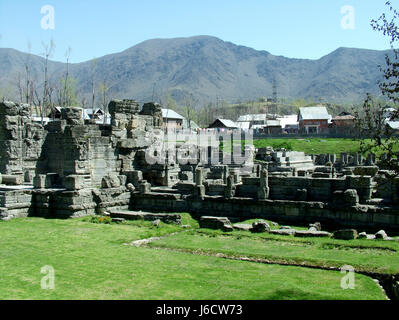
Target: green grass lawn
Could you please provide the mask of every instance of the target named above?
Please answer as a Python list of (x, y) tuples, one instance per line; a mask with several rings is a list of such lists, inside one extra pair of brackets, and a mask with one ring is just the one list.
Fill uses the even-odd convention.
[[(269, 245), (259, 236), (241, 232), (234, 232), (234, 237), (226, 237), (217, 232), (196, 229), (197, 224), (189, 215), (183, 214), (183, 224), (191, 224), (194, 228), (187, 230), (177, 226), (163, 224), (158, 228), (147, 222), (131, 222), (124, 224), (99, 224), (91, 223), (89, 218), (62, 220), (49, 220), (38, 218), (24, 218), (0, 223), (0, 299), (216, 299), (384, 299), (384, 294), (371, 278), (356, 273), (356, 289), (343, 290), (340, 286), (342, 274), (338, 272), (288, 266), (270, 265), (249, 262), (228, 260), (216, 257), (177, 252), (158, 248), (126, 246), (124, 243), (153, 236), (159, 236), (180, 231), (182, 232), (153, 243), (171, 248), (179, 247), (192, 248), (206, 248), (217, 251), (229, 251), (239, 254), (267, 255), (274, 254), (298, 256), (320, 259), (325, 259), (322, 255), (315, 257), (303, 246), (284, 245), (286, 238), (280, 237), (283, 242), (273, 241), (274, 245)], [(39, 272), (44, 265), (51, 265), (55, 271), (55, 290), (42, 290), (39, 283), (44, 275)], [(355, 256), (344, 259), (345, 250), (335, 250), (338, 254), (336, 261), (356, 262)], [(397, 261), (395, 257), (387, 256), (387, 265)], [(369, 254), (370, 264), (381, 262)], [(382, 244), (389, 247), (394, 244)]]
[(180, 234), (149, 244), (151, 246), (195, 250), (200, 250), (210, 253), (222, 253), (233, 256), (240, 256), (264, 259), (281, 262), (296, 263), (314, 266), (332, 267), (339, 268), (345, 265), (352, 265), (357, 271), (365, 271), (394, 274), (399, 273), (399, 241), (382, 241), (360, 240), (347, 241), (322, 238), (295, 238), (290, 236), (264, 235), (253, 236), (248, 232), (236, 232), (230, 234), (217, 233), (205, 230), (200, 232)]
[[(288, 150), (301, 151), (307, 154), (335, 154), (338, 156), (342, 153), (353, 153), (360, 152), (360, 142), (359, 140), (344, 138), (307, 138), (303, 139), (283, 138), (274, 139), (264, 139), (254, 140), (254, 147), (259, 148), (271, 146), (275, 149), (284, 148)], [(375, 151), (376, 155), (380, 155), (381, 151)], [(395, 149), (395, 151), (399, 151), (399, 144)], [(363, 140), (369, 142), (372, 140)]]
[(325, 139), (318, 138), (302, 139), (288, 139), (268, 139), (254, 140), (254, 144), (256, 148), (260, 148), (270, 146), (277, 149), (277, 148), (289, 146), (291, 148), (286, 148), (292, 150), (305, 152), (307, 154), (336, 154), (338, 155), (343, 152), (352, 153), (359, 152), (360, 148), (360, 142), (352, 139), (335, 139), (331, 138)]

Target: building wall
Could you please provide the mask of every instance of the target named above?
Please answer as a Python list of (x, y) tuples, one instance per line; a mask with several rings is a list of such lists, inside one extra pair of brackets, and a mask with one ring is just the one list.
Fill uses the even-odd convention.
[(344, 120), (333, 120), (334, 125), (337, 126), (354, 126), (355, 122), (355, 120), (353, 119), (348, 119)]
[(317, 127), (317, 133), (327, 133), (328, 131), (328, 121), (326, 120), (301, 120), (299, 123), (299, 128), (300, 132), (312, 133), (307, 130), (307, 128), (310, 127)]
[(33, 175), (39, 158), (41, 154), (42, 145), (47, 133), (41, 125), (33, 122), (31, 116), (31, 111), (29, 105), (21, 105), (10, 102), (2, 102), (0, 105), (0, 172), (4, 174), (27, 174)]
[(163, 124), (164, 129), (173, 130), (181, 130), (183, 127), (183, 122), (182, 120), (174, 119), (168, 119), (164, 118), (163, 120), (164, 122), (164, 126)]

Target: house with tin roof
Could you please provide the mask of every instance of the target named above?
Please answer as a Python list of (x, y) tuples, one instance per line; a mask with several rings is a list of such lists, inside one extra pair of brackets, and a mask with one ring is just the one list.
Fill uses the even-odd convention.
[(238, 124), (231, 120), (227, 119), (216, 119), (208, 128), (212, 129), (212, 128), (231, 129), (235, 129), (239, 128)]
[(329, 128), (329, 124), (332, 120), (332, 116), (328, 112), (326, 107), (322, 105), (316, 105), (316, 106), (300, 108), (298, 115), (299, 129), (299, 133), (313, 134), (328, 133)]
[(185, 119), (185, 118), (172, 109), (162, 109), (162, 114), (164, 126), (164, 129), (174, 131), (183, 129), (183, 123)]

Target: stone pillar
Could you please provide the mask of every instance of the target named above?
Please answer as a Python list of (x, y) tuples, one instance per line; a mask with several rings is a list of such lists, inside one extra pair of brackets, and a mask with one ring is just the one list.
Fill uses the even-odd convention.
[(268, 181), (268, 173), (266, 169), (264, 167), (261, 172), (260, 181), (260, 187), (258, 191), (258, 200), (265, 200), (269, 198), (270, 188), (269, 190)]
[(28, 169), (26, 172), (25, 170), (24, 177), (24, 182), (29, 183), (33, 183), (33, 175)]
[(323, 164), (329, 163), (327, 162), (331, 162), (331, 155), (330, 154), (326, 154), (325, 159), (325, 163)]
[(332, 178), (336, 178), (336, 171), (334, 167), (332, 165), (331, 170), (331, 176)]
[(227, 184), (225, 188), (224, 193), (226, 199), (230, 199), (234, 197), (235, 196), (235, 192), (236, 188), (234, 182), (234, 177), (233, 175), (229, 175), (227, 179)]
[(40, 175), (36, 175), (33, 179), (33, 184), (35, 189), (42, 189), (49, 188), (51, 187), (51, 183), (49, 178), (48, 176), (43, 174), (38, 174)]
[(145, 194), (147, 194), (151, 192), (151, 184), (146, 181), (147, 180), (142, 180), (139, 186), (139, 189), (140, 193)]
[(199, 186), (203, 184), (203, 173), (202, 168), (197, 168), (195, 172), (195, 182), (196, 186)]
[(343, 166), (348, 164), (348, 154), (346, 153), (341, 153), (341, 162)]
[(203, 198), (205, 195), (205, 187), (203, 184), (203, 172), (202, 168), (197, 168), (195, 171), (195, 183), (196, 185), (194, 187), (194, 197), (203, 199)]
[(167, 163), (164, 168), (164, 185), (166, 186), (170, 186), (171, 180), (170, 182), (169, 169)]
[(225, 165), (223, 167), (223, 183), (226, 184), (227, 184), (228, 171), (228, 167), (229, 166)]
[(359, 165), (363, 165), (363, 160), (364, 162), (363, 155), (362, 154), (359, 154)]
[(336, 154), (332, 154), (331, 156), (330, 154), (330, 162), (334, 165), (336, 161), (337, 157)]
[(375, 155), (371, 153), (370, 152), (367, 156), (366, 162), (365, 165), (368, 166), (373, 166), (375, 163)]
[[(131, 172), (131, 177), (129, 174), (129, 177), (128, 182), (131, 182), (134, 186), (136, 188), (138, 188), (140, 183), (143, 179), (143, 176), (142, 171), (136, 170)], [(130, 181), (130, 177), (132, 180)]]
[(359, 166), (360, 164), (359, 160), (360, 158), (358, 153), (356, 153), (354, 157), (354, 166)]

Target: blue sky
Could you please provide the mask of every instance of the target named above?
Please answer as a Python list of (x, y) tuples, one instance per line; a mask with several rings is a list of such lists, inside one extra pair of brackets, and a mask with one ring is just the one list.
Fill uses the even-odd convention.
[[(30, 52), (37, 55), (43, 52), (42, 42), (47, 43), (53, 38), (56, 46), (52, 60), (64, 61), (67, 48), (72, 47), (71, 62), (80, 62), (108, 54), (122, 51), (140, 42), (154, 38), (167, 38), (206, 35), (216, 36), (223, 40), (288, 57), (317, 59), (340, 47), (352, 47), (383, 50), (389, 48), (388, 40), (370, 28), (370, 20), (377, 17), (386, 9), (384, 0), (220, 0), (151, 0), (107, 0), (0, 0), (0, 47), (14, 48), (21, 51), (28, 51), (28, 43), (32, 44)], [(44, 30), (41, 26), (41, 21), (45, 14), (41, 14), (41, 8), (46, 5), (51, 5), (54, 9), (54, 30)], [(343, 29), (340, 22), (346, 15), (341, 13), (341, 8), (348, 4), (354, 8), (354, 29)], [(399, 0), (392, 0), (393, 5), (399, 9)]]

